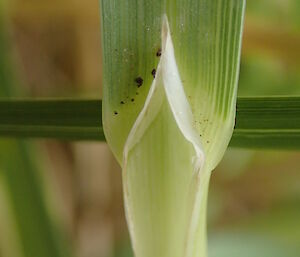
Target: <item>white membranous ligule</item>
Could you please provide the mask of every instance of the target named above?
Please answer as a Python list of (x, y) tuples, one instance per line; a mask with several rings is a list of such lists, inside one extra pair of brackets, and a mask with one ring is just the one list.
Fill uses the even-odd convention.
[(181, 81), (174, 54), (174, 48), (171, 37), (167, 16), (164, 14), (162, 29), (162, 55), (156, 71), (156, 76), (154, 79), (144, 106), (141, 112), (133, 126), (132, 130), (130, 132), (124, 148), (124, 158), (123, 160), (126, 167), (126, 161), (128, 157), (128, 153), (140, 139), (145, 131), (149, 126), (159, 111), (164, 100), (164, 97), (166, 97), (175, 120), (179, 128), (183, 135), (194, 147), (197, 160), (195, 166), (199, 166), (199, 170), (203, 164), (205, 159), (200, 137), (197, 131), (193, 126), (194, 118)]
[[(129, 135), (124, 148), (123, 171), (125, 201), (127, 218), (136, 256), (141, 257), (151, 256), (174, 257), (194, 256), (194, 245), (199, 230), (203, 231), (200, 235), (201, 250), (205, 255), (205, 223), (200, 224), (200, 220), (205, 221), (205, 211), (206, 193), (209, 181), (210, 171), (204, 168), (205, 164), (205, 155), (198, 132), (193, 126), (194, 118), (181, 81), (175, 58), (173, 45), (169, 28), (167, 17), (164, 15), (162, 30), (162, 56), (157, 68), (156, 76), (153, 82), (144, 106)], [(168, 146), (170, 156), (164, 156), (165, 151), (155, 151), (147, 142), (164, 142), (158, 132), (151, 135), (146, 132), (150, 130), (156, 131), (167, 124), (170, 126), (166, 132), (172, 133), (173, 143), (175, 145), (178, 137), (181, 148), (177, 149)], [(163, 182), (163, 187), (173, 193), (162, 194), (161, 197), (165, 198), (164, 203), (157, 199), (150, 188), (149, 179), (159, 183)], [(169, 219), (173, 220), (168, 227), (156, 226), (158, 220), (166, 224)], [(162, 206), (167, 206), (174, 211), (165, 216), (168, 211), (164, 212), (159, 211)], [(142, 167), (139, 163), (147, 163), (146, 159), (155, 161), (150, 165)], [(163, 170), (156, 163), (162, 163), (166, 166)], [(181, 155), (186, 157), (182, 160), (175, 158)], [(144, 178), (138, 179), (140, 173), (144, 174)], [(154, 189), (165, 190), (156, 186), (152, 185)], [(166, 174), (167, 178), (160, 177), (161, 173)], [(176, 232), (171, 228), (178, 226)], [(161, 239), (156, 241), (153, 236)], [(164, 135), (165, 139), (171, 135)], [(144, 193), (144, 197), (139, 196)], [(144, 204), (145, 208), (140, 207)]]

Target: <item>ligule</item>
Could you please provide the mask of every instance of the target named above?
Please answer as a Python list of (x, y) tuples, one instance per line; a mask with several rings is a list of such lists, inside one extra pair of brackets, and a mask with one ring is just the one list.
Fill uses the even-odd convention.
[[(199, 135), (193, 126), (193, 116), (180, 79), (175, 59), (173, 46), (166, 15), (163, 20), (162, 39), (162, 57), (157, 69), (157, 75), (153, 82), (144, 106), (130, 133), (124, 149), (123, 172), (123, 180), (126, 212), (132, 240), (136, 256), (146, 257), (155, 256), (192, 256), (189, 253), (195, 232), (193, 228), (199, 225), (193, 222), (194, 216), (199, 216), (200, 209), (196, 206), (201, 203), (202, 199), (196, 199), (201, 192), (200, 181), (205, 159)], [(172, 142), (162, 147), (161, 143), (170, 142), (172, 138)]]

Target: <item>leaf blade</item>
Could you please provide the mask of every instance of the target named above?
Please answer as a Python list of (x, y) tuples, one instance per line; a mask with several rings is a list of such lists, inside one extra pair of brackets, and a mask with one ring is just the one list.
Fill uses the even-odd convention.
[[(7, 137), (30, 138), (46, 138), (70, 141), (84, 140), (89, 141), (105, 141), (102, 125), (102, 104), (101, 100), (76, 99), (40, 99), (6, 100), (2, 99), (0, 102), (0, 137)], [(235, 147), (255, 149), (275, 149), (300, 150), (300, 97), (294, 96), (270, 97), (239, 97), (237, 101), (236, 126), (231, 141), (230, 146)], [(69, 111), (65, 110), (65, 103)], [(73, 113), (78, 113), (78, 116), (74, 116)]]

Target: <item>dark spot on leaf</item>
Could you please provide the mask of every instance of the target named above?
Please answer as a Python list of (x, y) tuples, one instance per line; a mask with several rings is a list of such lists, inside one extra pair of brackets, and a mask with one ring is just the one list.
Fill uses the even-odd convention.
[(153, 69), (151, 72), (151, 73), (153, 77), (154, 79), (156, 75), (156, 69)]
[(159, 51), (156, 52), (156, 56), (159, 57), (161, 56), (162, 52), (161, 48), (157, 50)]
[(122, 104), (125, 104), (124, 101), (119, 102)]
[(136, 82), (138, 87), (141, 87), (143, 83), (143, 79), (141, 77), (137, 77), (135, 80), (135, 82)]
[(114, 114), (117, 115), (119, 113), (116, 111), (114, 111)]
[(131, 102), (134, 102), (134, 98), (133, 99), (132, 97)]

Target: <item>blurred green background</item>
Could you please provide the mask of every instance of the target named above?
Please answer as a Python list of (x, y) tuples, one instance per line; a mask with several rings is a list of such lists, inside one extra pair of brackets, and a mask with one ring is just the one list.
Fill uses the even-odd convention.
[[(69, 143), (52, 140), (34, 140), (19, 141), (12, 139), (0, 139), (0, 257), (54, 257), (67, 256), (90, 257), (128, 257), (132, 255), (124, 216), (120, 169), (105, 143)], [(86, 1), (72, 0), (10, 0), (6, 2), (0, 0), (0, 97), (82, 97), (101, 98), (101, 47), (99, 5), (97, 0)], [(256, 151), (229, 149), (223, 161), (213, 173), (209, 196), (208, 220), (209, 242), (209, 257), (296, 257), (300, 255), (300, 152)], [(300, 0), (248, 0), (246, 14), (239, 91), (239, 96), (280, 95), (300, 95)]]

